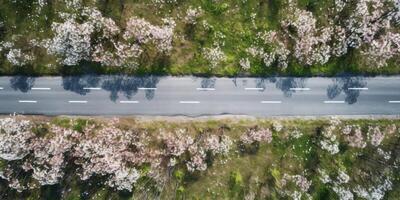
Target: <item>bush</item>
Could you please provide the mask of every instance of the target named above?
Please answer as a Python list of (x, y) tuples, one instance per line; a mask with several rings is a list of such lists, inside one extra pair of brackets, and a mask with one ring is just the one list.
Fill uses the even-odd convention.
[(233, 197), (239, 197), (243, 195), (244, 191), (244, 184), (242, 176), (238, 170), (231, 172), (229, 179), (230, 196)]

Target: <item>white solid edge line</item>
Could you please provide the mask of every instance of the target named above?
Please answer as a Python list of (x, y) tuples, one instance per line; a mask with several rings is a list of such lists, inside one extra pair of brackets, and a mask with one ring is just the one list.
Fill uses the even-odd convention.
[(197, 88), (198, 91), (215, 91), (215, 88)]
[(312, 89), (308, 88), (290, 88), (290, 90), (295, 91), (308, 91)]
[(179, 101), (179, 103), (184, 104), (198, 104), (201, 102), (199, 101)]
[(139, 101), (120, 101), (121, 104), (134, 104), (139, 103)]
[(281, 101), (261, 101), (262, 104), (280, 104), (283, 102)]
[(324, 101), (325, 104), (343, 104), (346, 102), (344, 101)]
[(139, 87), (138, 90), (157, 90), (157, 88), (149, 88)]
[(30, 89), (34, 90), (51, 90), (51, 88), (41, 88), (40, 88), (35, 87)]
[(400, 104), (400, 101), (387, 101), (390, 103), (396, 104)]
[(348, 88), (348, 90), (368, 90), (370, 88)]
[(245, 88), (245, 90), (264, 90), (266, 88)]
[(87, 103), (87, 101), (68, 101), (68, 103)]
[(31, 100), (20, 100), (17, 102), (22, 103), (37, 103), (37, 101)]
[(92, 87), (85, 87), (82, 89), (87, 90), (101, 90), (101, 88), (97, 88), (96, 86), (96, 88)]

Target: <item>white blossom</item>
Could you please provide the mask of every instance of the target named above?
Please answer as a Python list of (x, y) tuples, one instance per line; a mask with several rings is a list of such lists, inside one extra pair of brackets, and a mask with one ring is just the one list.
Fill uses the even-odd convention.
[(326, 171), (322, 169), (318, 169), (318, 171), (320, 175), (319, 179), (320, 179), (322, 183), (326, 184), (332, 182), (331, 178), (329, 176), (326, 172)]
[(278, 121), (274, 121), (272, 125), (274, 131), (275, 130), (276, 132), (280, 132), (283, 128), (283, 125)]
[(166, 150), (169, 155), (178, 156), (182, 155), (189, 147), (189, 146), (193, 144), (194, 142), (193, 138), (187, 135), (184, 134), (187, 133), (183, 130), (179, 130), (181, 131), (177, 131), (175, 135), (170, 133), (164, 134), (164, 136), (163, 141), (166, 146)]
[(339, 120), (335, 118), (331, 118), (329, 122), (330, 123), (329, 126), (324, 127), (322, 131), (322, 134), (323, 138), (320, 142), (321, 148), (327, 151), (331, 154), (337, 154), (339, 151), (339, 143), (337, 140), (337, 138), (334, 132), (335, 131), (337, 126), (340, 124), (340, 120)]
[[(133, 168), (128, 166), (135, 165), (139, 165), (153, 158), (151, 156), (158, 156), (155, 152), (151, 155), (146, 154), (144, 144), (139, 141), (139, 136), (131, 131), (124, 131), (115, 127), (113, 123), (104, 126), (93, 134), (94, 127), (89, 126), (85, 129), (83, 138), (81, 138), (79, 144), (74, 149), (73, 155), (77, 158), (75, 163), (80, 166), (82, 170), (79, 174), (81, 179), (86, 180), (95, 174), (108, 176), (107, 184), (118, 189), (131, 191), (132, 185), (139, 177), (138, 172)], [(129, 152), (129, 148), (135, 148), (136, 152)]]
[(30, 145), (30, 149), (33, 151), (33, 155), (34, 159), (32, 161), (28, 160), (26, 164), (25, 171), (32, 169), (33, 171), (33, 178), (37, 180), (41, 185), (53, 185), (58, 183), (60, 179), (64, 176), (63, 168), (65, 165), (64, 153), (71, 151), (74, 142), (70, 140), (74, 137), (77, 137), (78, 133), (69, 129), (62, 128), (55, 126), (51, 126), (51, 132), (55, 135), (47, 138), (37, 138), (33, 139)]
[(33, 60), (33, 56), (23, 53), (21, 49), (15, 49), (13, 48), (12, 50), (11, 48), (6, 56), (8, 61), (12, 64), (16, 66), (22, 66), (27, 64), (28, 62)]
[(391, 135), (395, 134), (397, 130), (397, 126), (394, 124), (390, 124), (392, 125), (387, 126), (385, 132), (386, 134)]
[(92, 23), (86, 22), (80, 24), (71, 19), (70, 19), (62, 23), (53, 23), (52, 28), (55, 33), (55, 37), (48, 41), (46, 46), (49, 53), (59, 55), (63, 58), (62, 59), (61, 63), (67, 65), (74, 65), (78, 64), (82, 60), (87, 60), (90, 58), (91, 50), (91, 35), (94, 31), (94, 27)]
[(184, 19), (187, 24), (191, 24), (193, 25), (197, 23), (197, 19), (203, 14), (203, 12), (201, 8), (202, 7), (195, 8), (189, 7), (186, 12), (186, 15)]
[[(300, 188), (301, 193), (304, 193), (308, 191), (312, 183), (312, 181), (307, 180), (307, 178), (305, 176), (301, 175), (290, 175), (285, 173), (280, 181), (283, 187), (289, 184), (287, 183), (290, 182), (294, 183), (297, 187), (299, 190)], [(290, 191), (286, 191), (287, 194)], [(290, 196), (292, 196), (291, 194)], [(298, 196), (297, 194), (296, 196)], [(301, 198), (301, 195), (300, 196)]]
[(386, 160), (389, 160), (391, 157), (391, 152), (386, 152), (380, 148), (378, 148), (377, 151), (377, 153), (381, 156)]
[(175, 21), (169, 18), (163, 20), (163, 26), (156, 26), (151, 24), (143, 19), (136, 18), (132, 18), (127, 21), (126, 30), (123, 36), (125, 40), (133, 39), (137, 40), (141, 44), (145, 44), (152, 41), (160, 52), (169, 52), (172, 48), (172, 42), (174, 34)]
[(226, 56), (222, 50), (219, 45), (214, 46), (216, 47), (208, 48), (204, 48), (203, 51), (203, 55), (205, 59), (209, 62), (212, 68), (214, 68), (216, 67), (222, 62), (226, 59)]
[(30, 121), (24, 120), (18, 120), (14, 117), (10, 117), (8, 118), (4, 118), (0, 119), (0, 158), (10, 161), (19, 160), (25, 157), (29, 152), (29, 147), (28, 149), (29, 140), (35, 135), (31, 131), (31, 125)]
[(105, 182), (111, 187), (113, 187), (117, 189), (118, 190), (126, 190), (131, 192), (133, 187), (133, 184), (136, 183), (140, 176), (139, 172), (134, 168), (131, 169), (123, 168), (122, 169), (115, 172), (115, 174), (111, 175), (114, 177)]
[(233, 142), (232, 141), (228, 136), (223, 136), (211, 135), (205, 139), (205, 150), (207, 150), (211, 151), (214, 155), (217, 154), (227, 154), (229, 151)]
[(252, 129), (248, 131), (240, 137), (240, 141), (244, 143), (245, 144), (252, 144), (256, 142), (265, 142), (270, 143), (272, 140), (272, 133), (270, 129), (262, 129), (258, 130)]
[(379, 146), (383, 140), (385, 136), (384, 137), (384, 133), (381, 132), (379, 127), (377, 126), (374, 127), (370, 126), (368, 132), (368, 136), (372, 145), (375, 146)]
[(248, 58), (243, 58), (239, 60), (239, 65), (240, 65), (242, 69), (246, 70), (250, 69), (251, 66), (250, 61)]
[(380, 184), (376, 186), (371, 187), (367, 189), (363, 188), (363, 187), (358, 185), (354, 190), (353, 188), (354, 193), (356, 193), (358, 197), (365, 198), (363, 199), (370, 200), (380, 200), (384, 198), (386, 192), (392, 189), (392, 183), (390, 180), (386, 179), (385, 179), (382, 184)]
[(339, 183), (348, 183), (350, 179), (350, 178), (344, 171), (340, 170), (339, 169), (338, 175), (338, 179)]
[(340, 200), (352, 200), (354, 199), (354, 195), (353, 194), (349, 189), (342, 187), (339, 186), (335, 186), (332, 188), (334, 192), (338, 195)]
[(356, 126), (346, 125), (342, 130), (342, 131), (345, 136), (345, 138), (349, 144), (349, 146), (359, 148), (365, 148), (367, 144), (365, 140), (360, 126)]
[(192, 157), (191, 155), (190, 161), (186, 163), (187, 168), (190, 172), (199, 171), (205, 171), (207, 168), (207, 164), (205, 160), (206, 159), (206, 155), (204, 151), (201, 149), (199, 150), (197, 150), (195, 154)]
[(284, 69), (288, 66), (288, 57), (290, 53), (285, 44), (279, 38), (277, 32), (273, 31), (268, 31), (270, 32), (259, 33), (258, 32), (257, 37), (261, 40), (264, 45), (268, 45), (272, 49), (267, 51), (260, 47), (254, 46), (251, 47), (247, 49), (247, 52), (254, 57), (262, 59), (264, 63), (267, 67), (272, 65), (272, 63), (276, 61), (278, 64), (278, 66)]
[(382, 67), (387, 65), (387, 61), (395, 56), (400, 54), (400, 34), (388, 32), (380, 37), (379, 39), (375, 40), (372, 41), (369, 47), (366, 51), (363, 51), (363, 54), (365, 54), (369, 61), (377, 67)]

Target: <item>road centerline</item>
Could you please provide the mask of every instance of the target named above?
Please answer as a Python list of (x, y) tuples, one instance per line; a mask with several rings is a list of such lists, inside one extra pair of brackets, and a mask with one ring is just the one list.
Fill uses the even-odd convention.
[(198, 104), (201, 102), (199, 101), (179, 101), (180, 104)]
[(280, 104), (283, 102), (281, 101), (262, 101), (259, 103), (266, 104)]
[(248, 91), (255, 90), (260, 91), (261, 90), (265, 90), (265, 88), (259, 88), (253, 87), (255, 88), (245, 88), (245, 90), (250, 90)]
[(196, 90), (201, 91), (214, 91), (217, 89), (213, 88), (196, 88)]
[(135, 104), (139, 103), (139, 101), (120, 101), (121, 104)]
[(145, 87), (139, 87), (138, 90), (157, 90), (157, 88)]
[(324, 101), (325, 104), (343, 104), (346, 102), (344, 101), (339, 101), (327, 100), (329, 101)]
[(97, 87), (85, 87), (82, 89), (87, 90), (101, 90), (101, 88)]
[(70, 100), (72, 101), (68, 101), (68, 103), (77, 104), (85, 104), (89, 101), (82, 101), (74, 100)]
[(33, 100), (20, 100), (17, 102), (22, 103), (37, 103), (37, 101)]
[(30, 89), (34, 90), (51, 90), (51, 88), (47, 87), (34, 87)]
[(312, 89), (308, 88), (290, 88), (291, 91), (309, 91)]
[(352, 87), (348, 88), (348, 90), (369, 90), (369, 88), (363, 87)]

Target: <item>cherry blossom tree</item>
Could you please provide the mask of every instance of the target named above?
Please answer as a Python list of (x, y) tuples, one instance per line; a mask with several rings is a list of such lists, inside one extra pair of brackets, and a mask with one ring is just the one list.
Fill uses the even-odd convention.
[(143, 163), (142, 157), (136, 157), (134, 153), (129, 152), (130, 146), (133, 145), (140, 150), (143, 147), (141, 143), (137, 141), (138, 136), (133, 131), (123, 131), (117, 128), (112, 124), (105, 125), (93, 133), (95, 126), (90, 126), (85, 129), (84, 134), (80, 139), (80, 141), (74, 149), (73, 156), (77, 158), (75, 162), (77, 165), (81, 166), (81, 170), (79, 174), (81, 179), (86, 180), (95, 175), (103, 175), (109, 177), (106, 183), (111, 187), (115, 187), (120, 189), (124, 189), (131, 191), (134, 183), (137, 181), (140, 176), (136, 168), (129, 165), (129, 163), (132, 165)]
[(29, 120), (20, 120), (15, 117), (6, 118), (0, 119), (0, 158), (8, 161), (19, 160), (25, 157), (29, 152), (28, 145), (30, 141), (35, 135), (30, 131), (32, 126)]
[(270, 129), (262, 129), (258, 130), (254, 129), (251, 129), (240, 137), (240, 141), (244, 143), (245, 144), (252, 144), (258, 142), (263, 142), (270, 143), (272, 140), (272, 133)]

